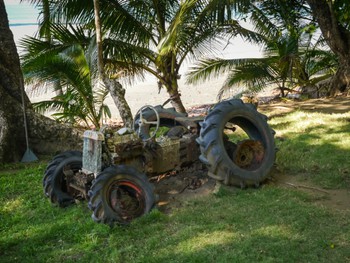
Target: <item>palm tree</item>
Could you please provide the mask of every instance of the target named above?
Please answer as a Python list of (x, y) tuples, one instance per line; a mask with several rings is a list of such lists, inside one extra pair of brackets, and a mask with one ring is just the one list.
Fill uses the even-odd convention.
[[(60, 9), (55, 9), (56, 6), (54, 5), (53, 1), (43, 0), (27, 0), (37, 7), (40, 11), (40, 15), (38, 35), (38, 39), (42, 39), (49, 43), (56, 40), (52, 40), (52, 34), (51, 30), (55, 27), (54, 25), (62, 26), (62, 24), (71, 28), (71, 33), (75, 33), (78, 31), (72, 29), (79, 29), (80, 33), (90, 32), (94, 29), (93, 25), (89, 24), (82, 26), (75, 24), (74, 26), (62, 22), (66, 16), (62, 14)], [(125, 99), (125, 91), (120, 83), (116, 79), (112, 79), (104, 73), (104, 81), (103, 85), (106, 85), (118, 109), (125, 126), (130, 127), (132, 126), (132, 116), (130, 108), (128, 104)], [(60, 81), (56, 80), (51, 82), (56, 92), (58, 98), (69, 94), (64, 94)], [(117, 75), (116, 72), (118, 72), (120, 67), (119, 67), (113, 69), (112, 74)], [(100, 81), (96, 81), (94, 85), (100, 86)], [(48, 102), (43, 102), (41, 107), (48, 104)], [(125, 70), (126, 66), (122, 66), (122, 70)], [(69, 4), (75, 1), (67, 1)], [(93, 93), (89, 96), (95, 96)], [(98, 86), (97, 89), (101, 89)], [(92, 92), (95, 89), (91, 89)], [(72, 110), (70, 106), (70, 110)]]
[(197, 83), (203, 81), (220, 72), (229, 72), (228, 78), (219, 92), (218, 97), (220, 100), (225, 91), (238, 86), (242, 85), (248, 90), (255, 92), (259, 91), (268, 86), (274, 86), (279, 88), (282, 96), (293, 87), (310, 84), (328, 77), (333, 73), (324, 63), (325, 60), (332, 62), (331, 66), (335, 66), (334, 56), (327, 50), (318, 48), (323, 41), (314, 41), (315, 26), (306, 19), (301, 19), (301, 16), (306, 16), (307, 12), (303, 6), (292, 5), (283, 1), (277, 1), (281, 4), (271, 8), (271, 4), (276, 5), (276, 1), (265, 1), (256, 6), (251, 4), (251, 16), (256, 26), (256, 30), (264, 36), (264, 56), (260, 58), (234, 59), (203, 59), (189, 71), (187, 81), (190, 83)]
[[(180, 97), (178, 82), (180, 68), (186, 59), (193, 59), (215, 51), (218, 44), (225, 37), (239, 34), (258, 41), (257, 35), (241, 27), (232, 17), (232, 9), (237, 1), (207, 0), (190, 0), (186, 1), (170, 0), (158, 0), (148, 1), (144, 0), (118, 1), (101, 0), (100, 5), (101, 23), (104, 34), (103, 39), (104, 65), (110, 69), (118, 65), (127, 65), (138, 74), (150, 73), (157, 78), (159, 87), (167, 90), (172, 104), (179, 112), (186, 112)], [(57, 10), (52, 15), (54, 19), (60, 19), (61, 23), (69, 22), (79, 24), (91, 25), (94, 20), (92, 3), (84, 1), (66, 1), (51, 1), (52, 10)]]
[(52, 38), (50, 42), (44, 40), (28, 37), (22, 40), (21, 45), (26, 51), (22, 56), (22, 69), (26, 83), (59, 83), (59, 87), (64, 87), (64, 92), (54, 97), (52, 100), (44, 101), (34, 104), (35, 109), (42, 111), (53, 109), (58, 111), (53, 115), (58, 119), (73, 122), (83, 122), (88, 126), (92, 124), (99, 129), (102, 117), (105, 115), (110, 116), (110, 112), (107, 106), (103, 102), (109, 92), (103, 87), (97, 90), (93, 88), (96, 80), (96, 45), (95, 40), (92, 34), (87, 34), (85, 29), (80, 27), (68, 28), (61, 26), (55, 26), (51, 25), (50, 30)]
[(103, 45), (102, 28), (100, 16), (100, 9), (99, 0), (93, 0), (94, 6), (95, 27), (97, 47), (97, 57), (98, 79), (98, 83), (104, 85), (109, 91), (116, 105), (123, 120), (125, 127), (132, 128), (133, 126), (133, 120), (130, 107), (125, 99), (125, 91), (120, 83), (114, 78), (110, 78), (107, 74), (105, 70), (103, 55)]

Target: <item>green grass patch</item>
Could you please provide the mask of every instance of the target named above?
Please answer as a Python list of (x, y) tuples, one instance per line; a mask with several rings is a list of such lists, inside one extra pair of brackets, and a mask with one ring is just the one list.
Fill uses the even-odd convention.
[(311, 178), (313, 182), (323, 187), (330, 188), (350, 187), (350, 169), (349, 165), (350, 153), (350, 112), (343, 114), (331, 114), (313, 113), (297, 111), (285, 116), (273, 118), (269, 123), (276, 131), (276, 144), (279, 150), (277, 154), (277, 163), (280, 170), (288, 174), (302, 174), (307, 178)]
[(117, 226), (113, 228), (103, 225), (94, 223), (90, 217), (91, 213), (85, 202), (63, 209), (53, 206), (43, 194), (41, 183), (44, 164), (38, 164), (16, 173), (6, 171), (0, 173), (0, 204), (0, 252), (1, 262), (258, 262), (342, 262), (350, 260), (350, 235), (349, 212), (338, 212), (315, 206), (309, 196), (294, 190), (288, 190), (277, 187), (265, 186), (258, 190), (254, 189), (242, 190), (221, 189), (219, 193), (188, 201), (180, 208), (167, 215), (155, 210), (126, 227)]
[[(42, 178), (47, 161), (31, 164), (13, 164), (0, 166), (0, 262), (160, 262), (334, 262), (350, 262), (350, 210), (340, 211), (315, 204), (315, 197), (295, 189), (266, 185), (258, 189), (239, 190), (223, 186), (218, 193), (189, 200), (167, 215), (155, 210), (126, 227), (117, 226), (113, 228), (93, 222), (86, 202), (81, 202), (73, 206), (63, 209), (53, 206), (43, 193)], [(278, 147), (277, 164), (280, 171), (289, 175), (297, 175), (312, 179), (319, 187), (345, 187), (349, 190), (350, 114), (334, 114), (330, 115), (298, 111), (282, 117), (273, 118), (269, 123), (276, 131), (276, 143)]]

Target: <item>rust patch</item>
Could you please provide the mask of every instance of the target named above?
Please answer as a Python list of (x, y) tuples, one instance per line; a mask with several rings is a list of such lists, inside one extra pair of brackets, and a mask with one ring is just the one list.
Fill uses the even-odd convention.
[(259, 167), (264, 157), (264, 148), (261, 142), (256, 140), (245, 140), (237, 144), (237, 147), (233, 155), (233, 160), (235, 164), (241, 168), (249, 170), (253, 170)]

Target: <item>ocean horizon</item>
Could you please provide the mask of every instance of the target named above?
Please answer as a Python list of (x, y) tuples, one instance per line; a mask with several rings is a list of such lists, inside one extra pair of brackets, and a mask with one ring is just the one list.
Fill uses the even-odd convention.
[(5, 3), (6, 11), (8, 16), (9, 22), (10, 27), (23, 26), (34, 25), (38, 25), (38, 21), (39, 11), (33, 6), (30, 3), (26, 2), (22, 2), (21, 4), (19, 0), (5, 0), (4, 3)]

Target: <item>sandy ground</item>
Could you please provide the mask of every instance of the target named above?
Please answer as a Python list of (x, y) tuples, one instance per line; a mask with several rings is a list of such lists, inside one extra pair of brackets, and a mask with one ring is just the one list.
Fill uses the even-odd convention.
[[(187, 85), (182, 78), (179, 82), (181, 97), (183, 103), (186, 109), (187, 108), (198, 105), (204, 104), (215, 103), (219, 89), (220, 89), (225, 79), (225, 75), (217, 79), (213, 79), (205, 83), (197, 85)], [(132, 110), (133, 114), (135, 114), (139, 108), (147, 104), (150, 105), (157, 105), (162, 104), (170, 97), (164, 88), (159, 93), (158, 89), (156, 79), (150, 79), (142, 83), (139, 83), (131, 87), (126, 87), (126, 98)], [(107, 98), (107, 103), (111, 108), (114, 115), (118, 117), (118, 113), (115, 107), (111, 98)], [(170, 103), (166, 107), (171, 107)]]
[[(132, 111), (133, 115), (144, 105), (151, 105), (153, 106), (163, 104), (169, 97), (165, 89), (162, 89), (158, 94), (158, 88), (156, 79), (152, 77), (147, 77), (145, 81), (140, 81), (131, 85), (123, 85), (126, 90), (126, 98)], [(186, 109), (187, 108), (198, 105), (209, 104), (217, 102), (217, 94), (225, 80), (226, 76), (224, 75), (216, 79), (212, 79), (204, 83), (196, 85), (187, 85), (184, 78), (180, 79), (179, 83), (181, 98)], [(27, 94), (32, 102), (36, 102), (49, 99), (55, 95), (53, 92), (43, 93), (32, 92), (27, 87)], [(119, 113), (110, 95), (105, 102), (110, 108), (112, 115), (112, 119), (120, 120)], [(165, 107), (171, 107), (170, 103)]]

